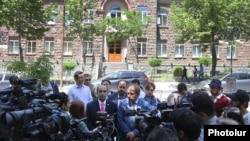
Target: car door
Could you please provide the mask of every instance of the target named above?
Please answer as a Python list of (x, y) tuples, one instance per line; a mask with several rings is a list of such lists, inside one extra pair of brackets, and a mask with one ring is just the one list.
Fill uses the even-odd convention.
[(236, 89), (241, 89), (245, 90), (249, 92), (250, 90), (250, 78), (248, 73), (242, 72), (244, 73), (238, 73), (238, 75), (236, 81)]

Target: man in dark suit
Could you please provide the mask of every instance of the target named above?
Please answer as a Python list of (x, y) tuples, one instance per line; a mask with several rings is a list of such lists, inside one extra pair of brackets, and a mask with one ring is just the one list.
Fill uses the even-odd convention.
[(113, 102), (117, 104), (118, 107), (120, 102), (123, 98), (124, 99), (127, 98), (127, 94), (126, 90), (127, 86), (127, 82), (124, 80), (120, 80), (118, 83), (118, 88), (117, 86), (118, 91), (116, 92), (114, 92), (108, 96), (108, 100)]
[(106, 86), (102, 85), (97, 88), (97, 99), (87, 104), (87, 112), (86, 110), (87, 118), (87, 125), (90, 130), (91, 130), (99, 126), (97, 122), (96, 124), (96, 113), (99, 111), (103, 112), (107, 112), (108, 115), (115, 115), (113, 114), (117, 113), (117, 105), (111, 101), (107, 100), (106, 101), (107, 94), (108, 96), (108, 91)]

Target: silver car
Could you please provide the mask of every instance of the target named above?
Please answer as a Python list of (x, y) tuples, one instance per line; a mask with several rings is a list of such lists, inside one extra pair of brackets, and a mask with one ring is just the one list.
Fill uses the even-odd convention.
[(9, 78), (15, 74), (7, 73), (0, 73), (0, 90), (3, 89), (10, 87)]
[[(232, 92), (232, 90), (240, 89), (247, 90), (245, 91), (250, 92), (250, 72), (233, 72), (232, 74), (232, 77), (236, 78), (236, 82), (235, 85), (231, 83), (233, 85), (228, 84), (227, 81), (228, 79), (231, 75), (230, 73), (223, 74), (219, 74), (213, 77), (212, 79), (214, 78), (218, 79), (222, 81), (222, 85), (223, 91), (224, 93), (228, 93)], [(211, 79), (207, 79), (209, 80), (200, 81), (197, 87), (198, 89), (202, 89), (208, 91), (206, 92), (210, 93), (210, 89), (208, 84), (210, 84)], [(235, 86), (233, 89), (232, 85)]]

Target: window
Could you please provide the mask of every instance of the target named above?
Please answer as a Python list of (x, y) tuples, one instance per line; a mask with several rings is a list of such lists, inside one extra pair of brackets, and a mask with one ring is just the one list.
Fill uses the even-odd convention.
[(49, 25), (53, 25), (57, 22), (56, 21), (57, 14), (54, 10), (51, 14), (49, 21), (46, 23)]
[[(215, 45), (215, 49), (217, 58), (219, 58), (219, 46), (217, 45)], [(212, 51), (210, 47), (210, 56), (212, 56)]]
[(94, 9), (90, 7), (87, 7), (87, 12), (85, 16), (84, 17), (84, 22), (87, 23), (93, 23), (94, 21)]
[(72, 41), (64, 41), (64, 55), (72, 55)]
[(19, 42), (18, 37), (9, 37), (9, 40), (8, 53), (14, 54), (18, 54), (19, 52)]
[(184, 48), (184, 44), (175, 44), (175, 57), (183, 57), (185, 55)]
[(144, 55), (146, 55), (146, 45), (147, 39), (143, 38), (139, 38), (137, 41), (138, 46), (137, 49), (137, 54), (141, 56)]
[(147, 23), (147, 7), (145, 6), (140, 6), (136, 9), (139, 11), (140, 11), (140, 15), (139, 20), (143, 23)]
[(132, 79), (132, 73), (128, 72), (121, 72), (120, 75), (120, 79)]
[(27, 42), (26, 46), (27, 44), (27, 54), (35, 54), (36, 52), (36, 40), (34, 39), (28, 39)]
[(64, 20), (65, 24), (65, 25), (69, 25), (72, 24), (73, 20), (70, 16), (70, 15), (69, 11), (65, 11), (65, 22)]
[(163, 41), (158, 41), (157, 46), (157, 56), (159, 56), (166, 57), (167, 55), (167, 41), (161, 40)]
[(121, 17), (121, 10), (120, 6), (116, 5), (113, 5), (110, 10), (110, 17), (113, 18)]
[[(227, 46), (227, 59), (230, 59), (231, 57), (231, 53), (232, 53), (232, 58), (236, 58), (236, 48), (233, 46)], [(232, 52), (231, 52), (231, 51), (232, 51)]]
[(44, 52), (48, 54), (54, 54), (54, 38), (53, 37), (51, 38), (45, 38), (45, 45)]
[(200, 45), (198, 44), (193, 44), (192, 47), (192, 57), (194, 58), (198, 58), (202, 56), (202, 49)]
[(158, 12), (157, 16), (159, 21), (157, 21), (160, 26), (167, 26), (167, 22), (168, 14), (166, 10), (164, 9), (160, 9)]
[(87, 42), (84, 42), (84, 46), (86, 50), (86, 54), (92, 54), (93, 52), (93, 43), (89, 41), (85, 41)]

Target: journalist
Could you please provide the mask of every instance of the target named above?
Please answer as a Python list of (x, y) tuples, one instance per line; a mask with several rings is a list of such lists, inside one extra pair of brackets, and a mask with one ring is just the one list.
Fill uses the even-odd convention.
[(118, 126), (120, 133), (120, 141), (136, 141), (141, 140), (142, 137), (138, 127), (136, 125), (135, 120), (136, 116), (132, 115), (125, 115), (125, 111), (128, 110), (133, 110), (138, 111), (138, 109), (149, 111), (153, 110), (153, 106), (151, 106), (148, 102), (143, 99), (139, 98), (140, 92), (140, 87), (139, 87), (136, 85), (130, 85), (127, 90), (128, 97), (120, 102), (120, 105), (119, 105), (117, 118)]

